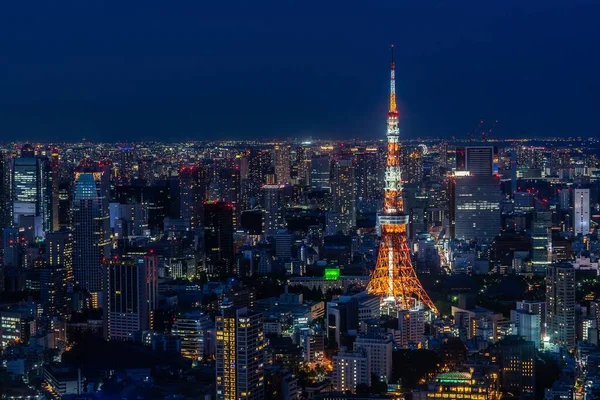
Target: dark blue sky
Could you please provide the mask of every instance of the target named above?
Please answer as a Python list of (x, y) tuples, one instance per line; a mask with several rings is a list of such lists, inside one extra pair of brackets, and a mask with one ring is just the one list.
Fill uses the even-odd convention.
[(425, 0), (321, 1), (200, 0), (190, 1), (60, 1), (5, 1), (0, 12), (0, 139), (81, 139), (107, 140), (244, 138), (261, 137), (379, 137), (384, 134), (388, 84), (388, 44), (396, 43), (397, 81), (402, 133), (406, 136), (465, 136), (480, 119), (499, 120), (497, 135), (511, 136), (598, 135), (600, 80), (600, 1), (588, 0), (429, 1)]

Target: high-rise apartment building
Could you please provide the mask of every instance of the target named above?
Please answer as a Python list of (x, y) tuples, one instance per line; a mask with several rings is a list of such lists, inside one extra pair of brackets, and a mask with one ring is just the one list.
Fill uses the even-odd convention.
[(356, 189), (355, 170), (351, 159), (341, 159), (334, 162), (333, 174), (333, 178), (331, 182), (334, 217), (335, 231), (346, 233), (356, 226)]
[(267, 236), (271, 236), (275, 235), (278, 229), (283, 226), (283, 193), (284, 185), (264, 185), (262, 188), (264, 214), (263, 221), (263, 231)]
[(222, 314), (216, 318), (216, 398), (220, 400), (236, 400), (240, 399), (257, 400), (264, 399), (264, 344), (263, 321), (262, 313), (251, 312), (244, 308), (227, 307), (223, 309)]
[(366, 351), (370, 366), (370, 373), (375, 375), (380, 380), (378, 381), (386, 383), (390, 381), (392, 372), (392, 356), (393, 342), (390, 337), (364, 336), (362, 335), (357, 337), (354, 343), (354, 351)]
[(357, 385), (370, 385), (371, 381), (371, 372), (370, 368), (369, 357), (366, 350), (362, 349), (359, 351), (350, 352), (343, 348), (342, 350), (333, 356), (333, 386), (334, 390), (344, 392), (348, 391), (355, 392)]
[(108, 207), (109, 185), (107, 172), (95, 167), (80, 167), (75, 175), (75, 182), (72, 206), (73, 234), (73, 273), (76, 284), (91, 292), (98, 292), (102, 290), (102, 269), (101, 265), (102, 257), (110, 257), (110, 232)]
[(575, 269), (568, 263), (551, 264), (547, 269), (546, 282), (546, 334), (552, 343), (571, 349), (575, 347), (576, 342), (575, 283)]
[(153, 319), (158, 300), (158, 291), (157, 256), (152, 254), (132, 254), (121, 257), (116, 257), (112, 259), (106, 259), (103, 264), (104, 270), (104, 335), (107, 340), (131, 340), (134, 331), (153, 329)]
[(274, 152), (274, 160), (276, 181), (278, 184), (282, 184), (291, 183), (291, 175), (290, 177), (291, 169), (290, 150), (289, 146), (284, 145), (280, 145), (275, 147)]
[(424, 310), (400, 310), (398, 313), (398, 323), (399, 339), (397, 344), (402, 348), (420, 348), (424, 342), (425, 338), (425, 314)]
[(575, 235), (588, 235), (590, 232), (590, 189), (575, 189), (573, 193), (573, 230)]

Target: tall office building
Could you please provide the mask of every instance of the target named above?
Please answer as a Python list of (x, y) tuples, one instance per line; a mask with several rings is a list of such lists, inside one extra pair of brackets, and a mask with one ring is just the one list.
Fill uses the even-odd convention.
[(422, 183), (424, 171), (423, 148), (420, 146), (401, 146), (401, 157), (402, 177), (404, 182), (409, 183)]
[(261, 400), (264, 396), (264, 347), (263, 318), (262, 313), (251, 312), (244, 308), (227, 307), (223, 309), (222, 314), (216, 318), (216, 399), (221, 400), (237, 400), (241, 398), (251, 400)]
[(380, 382), (388, 383), (391, 379), (392, 369), (392, 355), (393, 343), (390, 337), (361, 336), (363, 335), (357, 337), (354, 343), (354, 352), (363, 350), (367, 353), (370, 366), (370, 373), (376, 375)]
[(284, 145), (280, 145), (275, 147), (274, 152), (274, 160), (276, 181), (278, 184), (282, 184), (291, 183), (291, 175), (290, 150), (289, 146)]
[(534, 273), (545, 275), (547, 266), (550, 264), (552, 256), (551, 253), (551, 241), (552, 213), (549, 211), (539, 211), (534, 214), (531, 239), (532, 237), (532, 266)]
[(311, 189), (324, 190), (330, 190), (331, 188), (330, 178), (331, 170), (331, 163), (330, 159), (328, 155), (319, 156), (313, 157), (311, 161), (310, 174), (310, 185)]
[(154, 312), (157, 307), (158, 295), (157, 256), (149, 254), (133, 254), (105, 260), (103, 264), (104, 272), (104, 335), (107, 340), (131, 340), (134, 331), (153, 329), (153, 322)]
[(536, 353), (534, 342), (525, 340), (517, 336), (509, 336), (498, 342), (499, 356), (499, 360), (501, 371), (501, 384), (507, 391), (517, 394), (520, 399), (535, 399), (535, 367)]
[[(484, 176), (488, 177), (494, 174), (494, 158), (495, 150), (493, 146), (468, 146), (457, 150), (457, 170), (464, 170), (469, 171), (471, 175), (478, 176)], [(464, 156), (464, 160), (460, 158)]]
[(357, 385), (371, 385), (371, 373), (369, 359), (367, 352), (363, 349), (359, 351), (349, 352), (344, 348), (333, 356), (333, 389), (337, 391), (346, 392), (346, 391), (355, 392)]
[(207, 184), (207, 172), (205, 167), (201, 165), (196, 165), (192, 166), (182, 166), (179, 171), (178, 181), (179, 185), (180, 214), (180, 218), (189, 221), (189, 225), (192, 230), (200, 226), (202, 222), (201, 219), (203, 215), (203, 203), (206, 198)]
[(575, 283), (575, 269), (568, 263), (561, 263), (548, 266), (546, 278), (546, 334), (552, 343), (571, 349), (575, 347), (576, 342)]
[(493, 178), (495, 149), (491, 146), (469, 146), (456, 149), (456, 170), (461, 171), (452, 181), (452, 189), (454, 212), (452, 216), (452, 222), (454, 230), (455, 238), (464, 240), (475, 239), (490, 241), (499, 233), (501, 226), (501, 214), (500, 209), (501, 193), (499, 181)]
[(355, 170), (351, 159), (344, 159), (335, 161), (333, 171), (333, 178), (331, 182), (335, 227), (335, 231), (340, 232), (347, 233), (356, 226), (356, 189)]
[(48, 163), (50, 171), (48, 172), (49, 181), (47, 186), (50, 192), (50, 197), (51, 203), (50, 207), (51, 231), (56, 231), (60, 229), (59, 212), (59, 156), (58, 149), (52, 148), (51, 157)]
[(91, 292), (100, 292), (102, 288), (102, 270), (101, 263), (102, 257), (110, 257), (110, 234), (108, 205), (109, 185), (107, 172), (95, 167), (88, 167), (82, 166), (75, 172), (75, 180), (72, 205), (73, 241), (73, 273), (76, 283)]
[(284, 222), (283, 217), (283, 193), (284, 185), (264, 185), (262, 188), (262, 192), (264, 213), (263, 224), (264, 224), (263, 231), (267, 236), (271, 236), (275, 235), (278, 229), (283, 226)]
[(454, 185), (455, 229), (455, 238), (465, 240), (476, 239), (490, 241), (500, 232), (501, 224), (501, 213), (500, 208), (501, 194), (499, 182), (492, 175), (486, 176), (480, 175), (478, 176), (472, 176), (456, 177)]
[(376, 152), (372, 150), (356, 154), (356, 187), (358, 202), (359, 202), (358, 207), (366, 207), (366, 208), (379, 206), (382, 191), (379, 183), (382, 179), (381, 172), (378, 168), (378, 156)]
[(12, 210), (11, 193), (11, 184), (12, 178), (11, 161), (10, 163), (5, 152), (0, 151), (0, 227), (3, 228), (12, 225), (11, 210)]
[(12, 222), (18, 226), (21, 216), (31, 216), (40, 217), (44, 232), (51, 230), (50, 207), (52, 186), (48, 187), (51, 182), (47, 163), (43, 159), (36, 157), (33, 148), (28, 143), (22, 147), (21, 157), (13, 159), (12, 178)]
[(233, 238), (234, 230), (232, 214), (233, 214), (233, 205), (223, 202), (206, 202), (204, 205), (204, 238), (206, 262), (210, 276), (225, 277), (231, 276), (234, 272), (234, 257)]
[(575, 189), (573, 195), (573, 230), (575, 235), (588, 235), (590, 232), (590, 189)]
[(209, 199), (211, 201), (218, 201), (227, 203), (231, 205), (233, 210), (232, 219), (234, 228), (238, 226), (241, 212), (240, 195), (240, 171), (239, 167), (230, 165), (216, 165), (213, 174)]

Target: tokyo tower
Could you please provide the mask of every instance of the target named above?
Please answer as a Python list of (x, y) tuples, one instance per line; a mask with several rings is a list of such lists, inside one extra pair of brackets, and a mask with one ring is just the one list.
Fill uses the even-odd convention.
[(378, 217), (378, 222), (381, 228), (381, 239), (376, 266), (371, 276), (367, 289), (368, 293), (381, 296), (385, 307), (392, 309), (409, 310), (420, 307), (421, 303), (427, 306), (434, 314), (438, 313), (436, 308), (421, 284), (412, 265), (410, 251), (407, 239), (407, 226), (409, 218), (404, 212), (401, 175), (398, 112), (396, 104), (395, 87), (395, 65), (393, 57), (393, 44), (391, 50), (391, 65), (390, 98), (389, 111), (387, 117), (387, 136), (388, 146), (386, 162), (384, 198), (383, 210)]

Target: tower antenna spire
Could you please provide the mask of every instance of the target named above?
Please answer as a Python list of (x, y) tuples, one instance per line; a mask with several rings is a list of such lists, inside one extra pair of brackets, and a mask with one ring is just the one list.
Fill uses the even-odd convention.
[(393, 43), (390, 47), (391, 56), (390, 69), (390, 94), (389, 113), (393, 113), (397, 114), (396, 96), (395, 91), (395, 73), (394, 50), (394, 46)]

